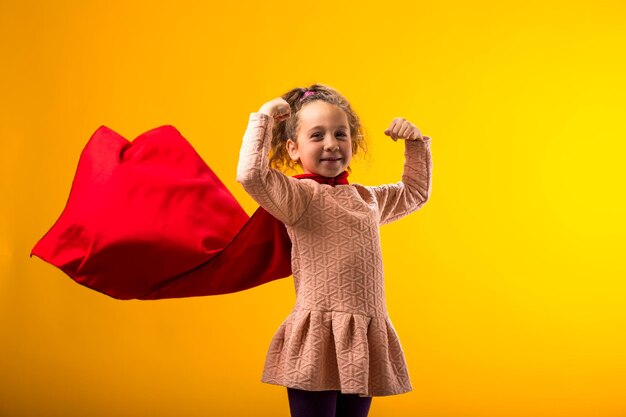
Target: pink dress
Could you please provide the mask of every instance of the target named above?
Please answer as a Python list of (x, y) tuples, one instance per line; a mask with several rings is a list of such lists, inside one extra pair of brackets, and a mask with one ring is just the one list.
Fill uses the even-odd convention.
[(243, 138), (237, 171), (237, 180), (258, 204), (285, 224), (292, 243), (292, 267), (296, 296), (295, 306), (278, 328), (270, 342), (261, 381), (267, 383), (307, 390), (339, 390), (343, 393), (357, 393), (361, 396), (388, 396), (412, 391), (412, 387), (402, 347), (387, 311), (385, 295), (383, 260), (380, 243), (379, 226), (399, 219), (419, 209), (429, 200), (432, 165), (430, 147), (431, 139), (425, 135), (426, 142), (405, 140), (405, 163), (401, 182), (376, 186), (366, 186), (354, 183), (334, 186), (319, 183), (314, 180), (289, 177), (269, 166), (268, 156), (274, 119), (262, 113), (252, 112)]

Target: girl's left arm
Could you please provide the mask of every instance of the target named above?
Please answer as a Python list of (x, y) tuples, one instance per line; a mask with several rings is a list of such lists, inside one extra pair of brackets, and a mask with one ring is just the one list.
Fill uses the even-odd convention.
[(432, 139), (428, 136), (423, 136), (424, 141), (418, 140), (405, 140), (405, 149), (404, 153), (405, 159), (402, 177), (402, 181), (395, 183), (378, 186), (371, 186), (365, 187), (372, 192), (377, 202), (379, 211), (379, 224), (382, 225), (399, 219), (419, 209), (429, 200), (431, 192), (432, 163), (430, 145)]

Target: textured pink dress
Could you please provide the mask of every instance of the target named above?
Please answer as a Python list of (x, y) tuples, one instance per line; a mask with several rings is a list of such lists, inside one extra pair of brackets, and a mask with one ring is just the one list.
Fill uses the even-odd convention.
[(299, 179), (288, 176), (269, 166), (268, 156), (274, 119), (260, 112), (252, 112), (243, 138), (237, 171), (237, 180), (257, 203), (285, 224), (292, 243), (292, 269), (297, 300), (291, 312), (279, 326), (270, 343), (261, 382), (314, 391), (339, 390), (343, 393), (356, 393), (362, 396), (388, 396), (412, 391), (412, 387), (402, 347), (386, 308), (383, 261), (380, 243), (379, 226), (399, 219), (421, 208), (430, 198), (432, 165), (430, 149), (431, 137), (424, 136), (425, 141), (405, 140), (405, 163), (401, 182), (376, 186), (366, 186), (354, 183), (334, 186), (319, 183), (312, 179)]

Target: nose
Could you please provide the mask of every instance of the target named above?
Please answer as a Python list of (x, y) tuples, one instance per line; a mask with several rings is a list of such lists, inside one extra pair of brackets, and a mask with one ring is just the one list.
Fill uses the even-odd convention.
[(333, 151), (338, 149), (339, 148), (338, 141), (331, 135), (325, 139), (324, 145), (324, 149), (328, 151)]

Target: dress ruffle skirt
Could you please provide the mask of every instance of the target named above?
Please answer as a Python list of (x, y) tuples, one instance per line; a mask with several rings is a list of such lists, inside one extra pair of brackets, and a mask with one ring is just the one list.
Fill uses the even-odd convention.
[(410, 379), (402, 347), (394, 327), (388, 316), (373, 317), (346, 312), (334, 311), (294, 310), (281, 324), (272, 338), (268, 351), (262, 378), (263, 382), (307, 390), (339, 390), (343, 393), (356, 393), (362, 396), (386, 396), (404, 393), (412, 390)]

